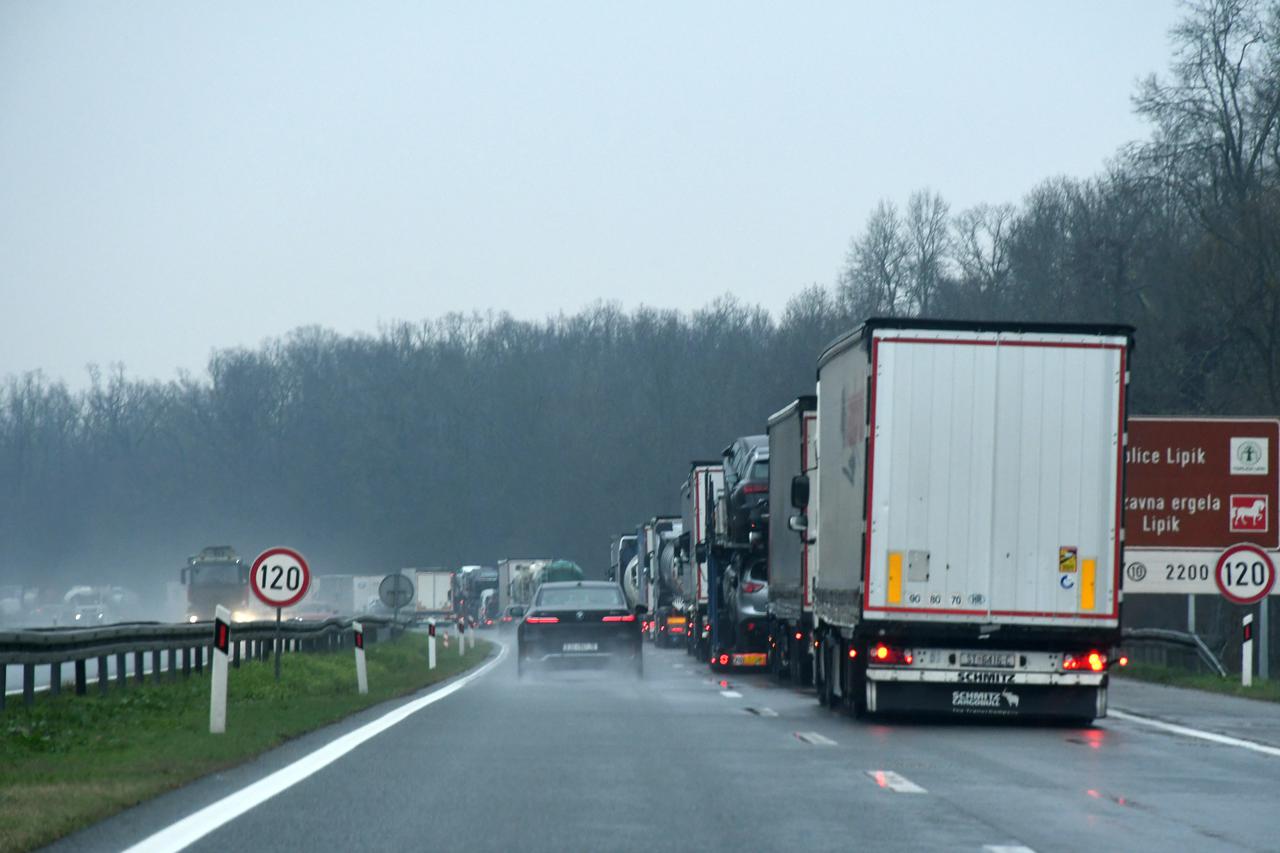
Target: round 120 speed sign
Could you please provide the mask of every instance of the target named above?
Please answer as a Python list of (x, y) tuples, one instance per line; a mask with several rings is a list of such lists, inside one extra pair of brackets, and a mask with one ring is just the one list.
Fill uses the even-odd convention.
[(283, 547), (274, 547), (265, 551), (257, 557), (252, 566), (250, 577), (251, 588), (256, 597), (268, 606), (279, 608), (289, 607), (297, 603), (305, 596), (310, 584), (310, 572), (306, 560), (295, 550)]
[(1270, 593), (1275, 581), (1275, 568), (1268, 554), (1256, 546), (1245, 544), (1235, 546), (1224, 552), (1217, 562), (1215, 580), (1222, 595), (1235, 604), (1253, 604), (1263, 599)]

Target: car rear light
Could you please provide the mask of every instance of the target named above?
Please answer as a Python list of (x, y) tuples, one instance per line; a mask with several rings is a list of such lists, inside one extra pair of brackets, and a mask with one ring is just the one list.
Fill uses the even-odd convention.
[(914, 655), (907, 651), (891, 647), (879, 642), (870, 652), (870, 658), (873, 663), (884, 665), (911, 665), (914, 661)]
[(552, 624), (557, 623), (560, 621), (558, 617), (552, 616), (531, 616), (526, 619), (527, 623), (536, 624)]
[(743, 486), (742, 493), (745, 494), (760, 494), (768, 492), (768, 483), (748, 483)]
[(759, 592), (764, 588), (764, 584), (760, 582), (749, 581), (742, 583), (742, 591), (746, 594), (753, 594)]
[(602, 618), (602, 622), (633, 622), (637, 620), (635, 614), (626, 614), (624, 615), (607, 615)]
[(1094, 672), (1101, 672), (1107, 668), (1107, 656), (1096, 650), (1092, 650), (1085, 654), (1068, 654), (1063, 657), (1062, 669), (1069, 671), (1088, 670)]

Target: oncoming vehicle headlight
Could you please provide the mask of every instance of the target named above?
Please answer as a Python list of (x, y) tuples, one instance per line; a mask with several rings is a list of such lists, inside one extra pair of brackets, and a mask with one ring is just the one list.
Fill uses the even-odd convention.
[(199, 621), (197, 616), (193, 614), (188, 616), (187, 621), (190, 623), (195, 623)]

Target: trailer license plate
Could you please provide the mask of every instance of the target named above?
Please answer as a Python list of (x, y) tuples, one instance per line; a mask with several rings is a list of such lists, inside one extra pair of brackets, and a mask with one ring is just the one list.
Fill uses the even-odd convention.
[(565, 643), (563, 646), (563, 652), (592, 652), (597, 651), (598, 645), (595, 643)]
[(767, 655), (764, 653), (745, 653), (733, 655), (733, 664), (736, 666), (765, 666), (767, 663)]
[(977, 667), (986, 669), (995, 668), (1015, 668), (1015, 655), (1011, 653), (977, 652), (961, 652), (959, 659), (960, 667)]

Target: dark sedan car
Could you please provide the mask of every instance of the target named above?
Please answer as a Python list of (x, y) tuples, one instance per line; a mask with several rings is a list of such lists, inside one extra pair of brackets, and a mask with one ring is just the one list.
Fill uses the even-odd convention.
[(620, 585), (612, 582), (592, 581), (542, 583), (517, 631), (517, 668), (520, 675), (533, 665), (604, 665), (619, 663), (633, 668), (638, 678), (643, 674), (642, 641), (639, 616), (647, 612), (642, 604), (629, 610)]

